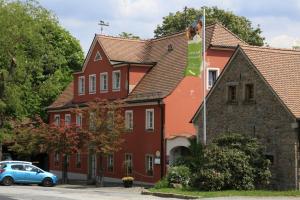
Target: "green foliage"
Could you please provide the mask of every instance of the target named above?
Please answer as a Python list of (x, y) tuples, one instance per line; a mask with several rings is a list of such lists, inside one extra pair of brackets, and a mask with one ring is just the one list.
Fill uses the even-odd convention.
[(237, 134), (225, 134), (213, 140), (212, 144), (209, 145), (204, 148), (191, 139), (190, 149), (191, 155), (177, 161), (177, 164), (186, 166), (191, 170), (192, 176), (191, 182), (192, 186), (201, 190), (208, 190), (208, 191), (229, 189), (242, 190), (251, 190), (257, 188), (261, 188), (267, 185), (271, 176), (271, 173), (269, 169), (270, 162), (265, 158), (263, 153), (264, 151), (263, 145), (259, 143), (257, 139)]
[(132, 39), (140, 39), (140, 37), (132, 34), (132, 33), (123, 32), (119, 34), (119, 37), (127, 38)]
[(188, 186), (190, 182), (191, 174), (190, 169), (187, 167), (183, 165), (181, 166), (176, 166), (172, 167), (169, 169), (166, 177), (169, 184), (174, 184), (172, 183), (178, 184), (182, 184), (182, 186)]
[[(215, 7), (206, 7), (206, 23), (211, 24), (217, 22), (221, 22), (224, 26), (237, 35), (243, 40), (249, 44), (254, 45), (262, 46), (264, 43), (264, 37), (260, 36), (262, 32), (259, 26), (253, 28), (251, 21), (244, 17), (236, 15), (230, 11), (226, 11)], [(193, 23), (198, 17), (202, 15), (203, 10), (201, 9), (187, 8), (185, 12), (178, 11), (175, 13), (171, 13), (167, 16), (163, 17), (162, 25), (158, 25), (154, 32), (156, 38), (162, 36), (172, 33), (185, 30), (187, 26)]]
[(0, 3), (0, 96), (0, 128), (3, 128), (5, 121), (15, 119), (19, 119), (27, 117), (32, 117), (36, 114), (44, 116), (44, 110), (70, 82), (72, 78), (71, 73), (80, 69), (83, 59), (83, 52), (78, 42), (70, 33), (60, 26), (55, 16), (50, 12), (43, 8), (35, 1), (14, 1), (2, 0)]
[(154, 188), (158, 189), (162, 188), (166, 188), (169, 187), (169, 183), (166, 177), (163, 178), (154, 185)]

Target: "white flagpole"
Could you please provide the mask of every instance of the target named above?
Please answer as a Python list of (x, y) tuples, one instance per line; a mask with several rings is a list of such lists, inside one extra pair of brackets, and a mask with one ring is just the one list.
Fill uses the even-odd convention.
[(205, 7), (203, 10), (203, 37), (202, 41), (203, 45), (203, 82), (204, 80), (203, 89), (203, 144), (206, 145), (206, 70), (205, 53), (205, 34), (206, 30), (205, 25)]

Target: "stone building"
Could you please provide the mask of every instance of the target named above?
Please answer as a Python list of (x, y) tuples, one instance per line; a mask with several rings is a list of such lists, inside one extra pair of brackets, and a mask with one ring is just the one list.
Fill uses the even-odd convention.
[[(276, 189), (299, 189), (299, 137), (300, 131), (299, 127), (300, 111), (300, 51), (248, 46), (238, 46), (214, 85), (207, 96), (207, 143), (211, 142), (213, 138), (220, 134), (229, 133), (237, 133), (249, 135), (260, 139), (262, 143), (266, 145), (265, 155), (272, 161), (271, 169), (272, 175), (271, 186)], [(200, 140), (203, 136), (203, 105), (201, 105), (194, 116), (192, 121), (198, 129), (198, 133)]]

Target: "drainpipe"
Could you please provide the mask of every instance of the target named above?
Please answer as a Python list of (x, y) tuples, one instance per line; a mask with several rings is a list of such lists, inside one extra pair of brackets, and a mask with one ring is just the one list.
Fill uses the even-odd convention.
[(161, 134), (160, 133), (161, 137), (161, 155), (160, 159), (161, 171), (161, 178), (163, 178), (165, 170), (165, 146), (164, 131), (164, 127), (165, 119), (164, 121), (165, 115), (165, 108), (164, 104), (162, 104), (161, 100), (158, 100), (158, 103), (160, 107), (161, 121), (161, 132), (160, 130)]

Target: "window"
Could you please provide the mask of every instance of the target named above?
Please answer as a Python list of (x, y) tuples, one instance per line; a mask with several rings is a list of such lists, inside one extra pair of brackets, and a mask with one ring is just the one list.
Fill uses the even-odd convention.
[(154, 109), (146, 109), (146, 130), (148, 130), (153, 131), (154, 129)]
[(235, 85), (229, 85), (228, 88), (228, 102), (237, 102), (237, 88), (236, 90), (237, 86)]
[(130, 154), (125, 154), (125, 165), (126, 175), (128, 175), (132, 174), (133, 169), (132, 168), (132, 155)]
[(80, 95), (84, 95), (85, 91), (85, 77), (84, 76), (80, 76), (78, 79), (78, 94)]
[(76, 167), (79, 168), (81, 167), (81, 154), (82, 153), (78, 152), (76, 154)]
[(59, 160), (60, 156), (58, 152), (55, 152), (54, 158), (55, 164), (56, 165), (60, 164), (59, 163)]
[(152, 176), (153, 176), (154, 166), (153, 168), (154, 161), (154, 157), (151, 155), (146, 155), (146, 171), (147, 175)]
[(82, 114), (80, 113), (76, 115), (76, 126), (78, 127), (82, 127)]
[(252, 84), (245, 84), (245, 101), (253, 101), (254, 99), (254, 85)]
[(89, 114), (89, 129), (93, 131), (95, 131), (96, 127), (95, 122), (95, 114), (96, 113), (92, 112), (90, 113)]
[(126, 130), (133, 130), (133, 111), (131, 110), (126, 110), (125, 113), (125, 126)]
[(96, 75), (94, 74), (90, 75), (89, 76), (89, 94), (95, 94), (96, 92)]
[(55, 126), (60, 126), (60, 116), (61, 115), (57, 114), (55, 115), (54, 116), (54, 122)]
[(25, 171), (32, 172), (38, 172), (41, 171), (37, 168), (31, 165), (25, 165)]
[(97, 61), (102, 60), (102, 57), (99, 51), (98, 50), (95, 56), (94, 61)]
[(107, 92), (108, 90), (108, 73), (106, 72), (104, 72), (100, 74), (100, 92)]
[(207, 75), (208, 79), (207, 77), (207, 89), (209, 89), (213, 86), (216, 81), (219, 74), (219, 68), (208, 68)]
[(68, 167), (70, 163), (70, 155), (66, 155), (66, 163)]
[(71, 124), (71, 115), (69, 114), (65, 114), (65, 126), (70, 126)]
[(114, 170), (114, 155), (112, 154), (108, 154), (107, 157), (107, 168), (108, 172), (113, 172)]
[(21, 164), (17, 165), (13, 165), (12, 164), (11, 169), (20, 171), (24, 171), (25, 170), (23, 165), (19, 165)]
[(113, 90), (115, 91), (119, 91), (120, 89), (120, 84), (121, 74), (119, 70), (117, 71), (113, 71), (113, 75), (112, 79), (113, 83), (112, 82), (113, 86)]

